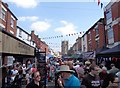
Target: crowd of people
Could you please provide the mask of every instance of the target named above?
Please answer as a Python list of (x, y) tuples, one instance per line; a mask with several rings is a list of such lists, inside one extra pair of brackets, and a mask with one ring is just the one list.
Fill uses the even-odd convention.
[(98, 65), (97, 65), (94, 59), (92, 60), (88, 60), (84, 62), (74, 61), (65, 61), (59, 60), (57, 66), (54, 67), (56, 71), (55, 76), (55, 82), (56, 88), (75, 88), (73, 87), (78, 88), (120, 88), (120, 69), (118, 68), (116, 68), (115, 64), (111, 63), (110, 67), (112, 68), (109, 69), (107, 68), (105, 64), (106, 63), (102, 63)]
[(111, 64), (111, 69), (109, 69), (102, 63), (99, 65), (96, 64), (95, 60), (88, 60), (83, 62), (71, 60), (72, 61), (67, 61), (60, 58), (48, 58), (46, 64), (46, 69), (44, 70), (47, 70), (45, 76), (46, 77), (45, 84), (41, 81), (41, 77), (42, 77), (41, 73), (37, 67), (36, 67), (35, 63), (30, 62), (32, 61), (27, 61), (27, 63), (22, 63), (16, 62), (13, 66), (9, 66), (7, 70), (7, 75), (5, 79), (5, 85), (2, 87), (5, 88), (39, 88), (50, 87), (46, 85), (49, 83), (47, 82), (55, 82), (55, 88), (120, 88), (120, 69), (116, 68), (115, 64)]
[(2, 88), (26, 88), (26, 85), (30, 83), (33, 78), (32, 79), (32, 74), (37, 71), (37, 68), (35, 67), (35, 63), (32, 63), (31, 60), (29, 60), (25, 63), (15, 62), (13, 65), (6, 67), (6, 75), (4, 79), (3, 77), (2, 84)]

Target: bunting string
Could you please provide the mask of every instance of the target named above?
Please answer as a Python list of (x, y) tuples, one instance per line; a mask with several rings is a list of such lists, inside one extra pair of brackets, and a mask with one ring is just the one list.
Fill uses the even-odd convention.
[(49, 37), (44, 37), (40, 39), (50, 39), (61, 38), (67, 36), (67, 37), (71, 36), (80, 35), (84, 34), (84, 30), (83, 32), (75, 33), (64, 35), (53, 36)]
[[(50, 48), (60, 48), (61, 46), (61, 44), (60, 43), (50, 42), (52, 43), (48, 42), (45, 44), (49, 45)], [(72, 46), (74, 44), (68, 44), (68, 46)]]
[[(60, 43), (45, 43), (48, 45), (60, 45)], [(67, 45), (71, 45), (73, 44), (69, 44)]]

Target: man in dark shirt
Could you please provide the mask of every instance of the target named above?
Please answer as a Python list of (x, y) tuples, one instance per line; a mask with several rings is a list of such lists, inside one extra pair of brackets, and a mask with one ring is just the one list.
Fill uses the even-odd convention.
[(99, 68), (97, 66), (93, 66), (93, 68), (91, 65), (90, 70), (91, 70), (90, 73), (85, 76), (82, 81), (82, 85), (85, 85), (86, 87), (87, 88), (100, 88), (101, 84), (100, 86), (100, 81), (98, 73)]
[(39, 71), (37, 71), (32, 74), (32, 78), (33, 80), (25, 87), (28, 88), (43, 88), (43, 83), (40, 82), (40, 78), (41, 79)]

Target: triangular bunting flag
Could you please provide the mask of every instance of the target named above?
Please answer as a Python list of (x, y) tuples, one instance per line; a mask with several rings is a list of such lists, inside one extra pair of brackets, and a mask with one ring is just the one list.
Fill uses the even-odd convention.
[(103, 3), (101, 3), (101, 10), (103, 6)]
[(100, 3), (100, 0), (98, 0), (98, 7)]

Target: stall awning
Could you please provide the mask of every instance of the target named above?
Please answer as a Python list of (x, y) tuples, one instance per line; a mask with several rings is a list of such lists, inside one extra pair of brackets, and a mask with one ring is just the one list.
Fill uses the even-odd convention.
[(111, 48), (105, 47), (101, 48), (100, 48), (95, 51), (96, 53), (97, 54), (98, 54), (103, 51), (105, 51)]
[(118, 45), (114, 47), (101, 52), (98, 54), (109, 54), (116, 53), (120, 53), (120, 44), (118, 44)]

